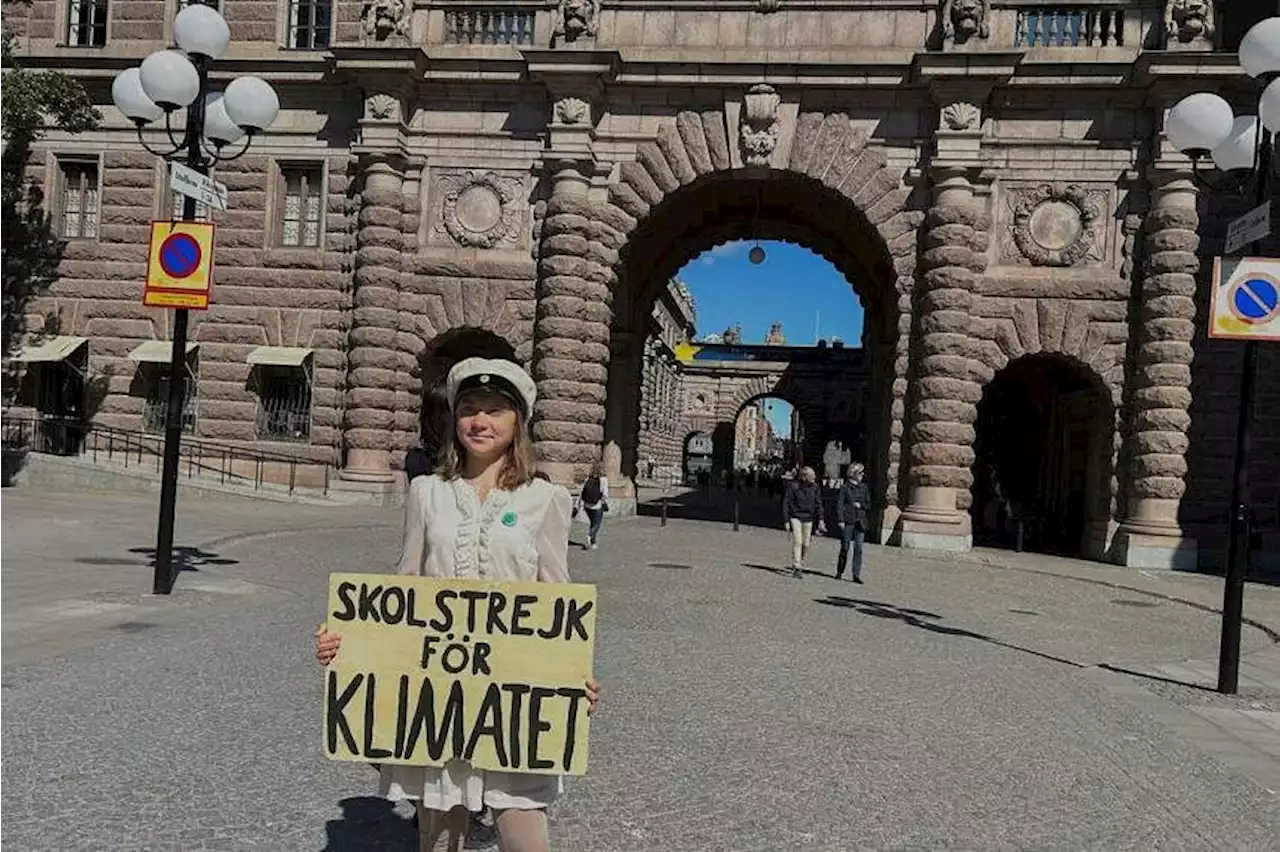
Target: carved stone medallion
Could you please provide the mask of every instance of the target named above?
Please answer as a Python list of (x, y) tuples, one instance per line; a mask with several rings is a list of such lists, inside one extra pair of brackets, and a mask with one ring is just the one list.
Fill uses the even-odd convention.
[(1097, 193), (1073, 184), (1053, 183), (1012, 191), (1010, 204), (1013, 216), (1012, 237), (1019, 253), (1035, 266), (1071, 267), (1078, 264), (1094, 251), (1097, 240), (1096, 229), (1102, 213), (1102, 203)]
[(744, 98), (744, 107), (741, 114), (740, 133), (743, 159), (746, 164), (756, 166), (767, 166), (779, 140), (780, 126), (778, 111), (781, 99), (776, 90), (765, 84), (758, 84), (751, 87)]
[(554, 32), (557, 37), (571, 43), (581, 38), (592, 38), (596, 36), (601, 0), (559, 0), (556, 8)]
[(1197, 42), (1212, 43), (1215, 33), (1215, 14), (1213, 0), (1166, 0), (1165, 13), (1165, 26), (1170, 45), (1187, 45)]
[(492, 248), (518, 244), (522, 208), (517, 203), (522, 183), (516, 178), (498, 175), (489, 171), (475, 170), (441, 177), (436, 188), (442, 193), (439, 218), (435, 231), (447, 233), (458, 246)]
[(409, 29), (409, 6), (406, 0), (371, 0), (365, 3), (362, 15), (363, 32), (377, 40), (384, 40), (393, 35), (407, 36)]

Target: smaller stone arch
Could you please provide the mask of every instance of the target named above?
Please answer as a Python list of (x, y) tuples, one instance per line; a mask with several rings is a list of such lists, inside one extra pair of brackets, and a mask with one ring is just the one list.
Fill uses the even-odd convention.
[(976, 543), (1009, 546), (1101, 559), (1105, 556), (1114, 527), (1117, 494), (1115, 426), (1119, 402), (1106, 378), (1088, 363), (1070, 354), (1040, 351), (1008, 358), (983, 385), (973, 428), (973, 461), (969, 508)]

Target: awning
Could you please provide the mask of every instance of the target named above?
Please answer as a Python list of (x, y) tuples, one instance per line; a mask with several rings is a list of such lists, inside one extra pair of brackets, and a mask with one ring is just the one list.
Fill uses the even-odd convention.
[(305, 361), (313, 352), (311, 348), (293, 347), (258, 346), (247, 356), (247, 363), (251, 365), (263, 366), (302, 367)]
[[(170, 364), (172, 357), (172, 341), (151, 340), (142, 343), (129, 353), (130, 360), (140, 363)], [(187, 342), (185, 351), (188, 356), (198, 347), (197, 343)]]
[(12, 359), (15, 361), (29, 363), (40, 363), (61, 362), (67, 359), (88, 342), (88, 338), (71, 336), (56, 336), (37, 345), (25, 347)]

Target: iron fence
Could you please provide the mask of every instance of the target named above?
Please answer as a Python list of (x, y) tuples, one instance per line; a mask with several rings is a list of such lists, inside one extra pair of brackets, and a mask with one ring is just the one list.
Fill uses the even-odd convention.
[[(6, 414), (3, 421), (3, 447), (6, 453), (32, 452), (41, 454), (88, 457), (97, 463), (101, 458), (128, 468), (146, 468), (160, 474), (163, 457), (164, 435), (70, 420)], [(198, 477), (215, 478), (222, 484), (251, 485), (256, 491), (272, 484), (287, 485), (290, 495), (298, 489), (300, 469), (323, 468), (322, 494), (329, 494), (333, 467), (327, 462), (319, 462), (293, 456), (183, 437), (180, 447), (180, 474), (191, 480)], [(278, 469), (286, 481), (276, 483), (271, 477)]]

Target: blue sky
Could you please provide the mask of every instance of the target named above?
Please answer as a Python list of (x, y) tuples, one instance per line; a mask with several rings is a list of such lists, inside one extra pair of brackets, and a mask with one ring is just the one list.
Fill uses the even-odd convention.
[(824, 258), (798, 245), (766, 241), (760, 243), (766, 252), (766, 260), (758, 266), (750, 263), (747, 257), (752, 241), (733, 241), (716, 247), (691, 260), (675, 275), (689, 287), (697, 302), (697, 334), (718, 333), (736, 322), (742, 325), (744, 343), (761, 343), (772, 322), (782, 322), (788, 345), (815, 345), (815, 319), (822, 338), (842, 337), (848, 346), (860, 344), (863, 309), (844, 276)]
[[(822, 339), (841, 337), (849, 346), (861, 343), (863, 309), (846, 278), (824, 258), (798, 245), (761, 240), (767, 259), (760, 265), (752, 265), (747, 257), (752, 241), (733, 241), (716, 247), (691, 260), (675, 276), (688, 286), (697, 303), (697, 334), (720, 333), (733, 324), (741, 324), (744, 343), (761, 343), (773, 322), (781, 322), (788, 345), (815, 345), (815, 325)], [(788, 435), (791, 407), (782, 401), (772, 406), (771, 421), (777, 433)]]

